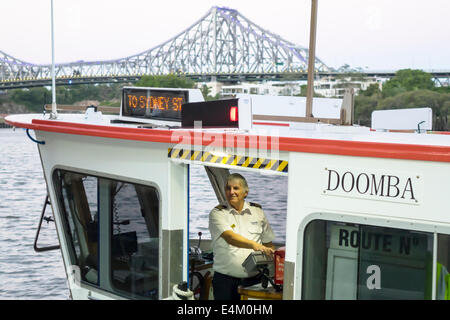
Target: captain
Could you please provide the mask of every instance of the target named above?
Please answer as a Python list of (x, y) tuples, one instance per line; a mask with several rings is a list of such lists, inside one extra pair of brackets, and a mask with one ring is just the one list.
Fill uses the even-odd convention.
[(212, 283), (215, 300), (239, 300), (240, 298), (237, 290), (239, 285), (248, 286), (253, 285), (261, 281), (260, 276), (256, 273), (248, 274), (242, 264), (252, 251), (261, 251), (268, 255), (273, 255), (274, 249), (272, 242), (274, 238), (274, 234), (260, 205), (245, 201), (249, 191), (247, 182), (242, 175), (234, 173), (228, 176), (225, 186), (225, 193), (227, 201), (227, 205), (218, 205), (209, 213), (209, 229), (211, 234), (214, 257), (214, 262), (213, 266), (214, 274)]

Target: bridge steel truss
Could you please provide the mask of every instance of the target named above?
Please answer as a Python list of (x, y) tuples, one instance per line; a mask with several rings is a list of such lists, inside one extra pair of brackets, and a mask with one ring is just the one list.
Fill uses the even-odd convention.
[[(242, 15), (237, 10), (221, 7), (212, 7), (207, 14), (181, 33), (165, 42), (144, 52), (131, 56), (115, 60), (65, 63), (55, 65), (55, 73), (58, 83), (68, 83), (70, 79), (77, 83), (86, 83), (90, 81), (105, 82), (109, 79), (134, 79), (139, 76), (146, 75), (181, 74), (194, 78), (201, 75), (242, 74), (269, 74), (292, 73), (307, 73), (308, 49), (294, 44), (260, 27)], [(51, 77), (51, 65), (39, 65), (25, 62), (10, 56), (0, 51), (0, 87), (27, 86), (39, 85), (41, 83), (48, 83)], [(327, 72), (331, 70), (317, 57), (315, 63), (316, 72)]]

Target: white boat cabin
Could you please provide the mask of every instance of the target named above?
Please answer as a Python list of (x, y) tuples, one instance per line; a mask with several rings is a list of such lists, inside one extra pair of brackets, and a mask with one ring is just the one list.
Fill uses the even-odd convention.
[[(9, 124), (34, 131), (47, 185), (72, 298), (77, 299), (164, 299), (172, 297), (173, 286), (193, 276), (192, 267), (204, 276), (202, 285), (206, 286), (212, 272), (211, 263), (189, 258), (189, 248), (197, 245), (197, 240), (189, 239), (189, 233), (199, 221), (191, 218), (190, 205), (193, 181), (190, 166), (203, 166), (209, 179), (199, 182), (213, 190), (218, 204), (224, 202), (224, 180), (230, 171), (254, 175), (257, 186), (264, 196), (260, 205), (275, 207), (281, 196), (288, 204), (269, 221), (285, 232), (276, 245), (285, 249), (282, 299), (449, 299), (450, 241), (450, 209), (447, 201), (450, 191), (450, 135), (427, 133), (393, 133), (352, 125), (343, 120), (351, 115), (341, 99), (314, 99), (315, 114), (320, 114), (321, 122), (304, 122), (305, 110), (303, 98), (242, 95), (233, 99), (205, 102), (197, 89), (127, 88), (123, 89), (121, 115), (104, 115), (92, 108), (81, 114), (59, 114), (56, 120), (50, 120), (48, 115), (11, 115), (5, 119)], [(282, 176), (287, 187), (278, 193), (269, 186)], [(202, 239), (201, 249), (207, 254), (210, 249), (208, 239)], [(195, 297), (214, 299), (209, 290)], [(207, 215), (212, 207), (201, 214)]]

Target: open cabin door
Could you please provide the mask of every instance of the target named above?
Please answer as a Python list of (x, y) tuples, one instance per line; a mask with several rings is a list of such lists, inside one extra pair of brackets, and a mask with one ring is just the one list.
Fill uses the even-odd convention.
[[(209, 150), (196, 150), (191, 146), (177, 146), (168, 150), (168, 156), (173, 164), (192, 164), (189, 184), (190, 210), (190, 219), (199, 216), (206, 217), (217, 204), (227, 204), (224, 187), (227, 179), (231, 172), (238, 172), (246, 178), (250, 188), (249, 196), (247, 200), (261, 204), (266, 213), (272, 209), (277, 216), (287, 216), (287, 196), (288, 154), (280, 153), (281, 154), (270, 153), (266, 149), (264, 154), (259, 151), (244, 149), (239, 153)], [(282, 233), (279, 237), (284, 241), (285, 220), (282, 220)], [(205, 221), (201, 221), (203, 234), (209, 233), (205, 226)], [(191, 237), (197, 237), (191, 232), (194, 228), (190, 226)], [(203, 179), (199, 184), (194, 179)], [(207, 178), (210, 184), (204, 182)], [(271, 194), (270, 199), (265, 194)], [(279, 224), (281, 220), (275, 222)], [(271, 156), (276, 157), (272, 160)]]
[[(189, 245), (194, 251), (196, 246), (203, 251), (210, 251), (210, 235), (208, 225), (208, 216), (212, 209), (219, 204), (226, 204), (225, 185), (228, 176), (233, 172), (237, 172), (243, 175), (248, 182), (250, 191), (247, 200), (261, 205), (271, 225), (276, 230), (276, 245), (283, 246), (285, 242), (285, 225), (287, 213), (287, 186), (288, 154), (273, 154), (265, 150), (264, 157), (262, 152), (248, 149), (230, 151), (225, 149), (219, 150), (208, 149), (202, 150), (195, 150), (196, 146), (177, 146), (168, 150), (168, 156), (173, 164), (191, 164), (189, 183), (189, 231), (191, 240)], [(202, 233), (201, 242), (197, 235), (197, 231)], [(271, 156), (278, 156), (273, 160)]]

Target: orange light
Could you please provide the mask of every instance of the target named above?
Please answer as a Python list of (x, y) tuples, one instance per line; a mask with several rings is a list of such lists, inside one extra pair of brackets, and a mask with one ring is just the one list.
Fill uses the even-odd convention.
[(129, 104), (132, 108), (136, 108), (137, 106), (138, 101), (136, 96), (134, 95), (128, 95), (129, 99)]
[(145, 108), (146, 104), (146, 97), (144, 96), (140, 96), (139, 99), (139, 104), (140, 108), (143, 108), (141, 109)]
[(235, 106), (234, 106), (230, 108), (230, 121), (234, 122), (238, 121), (238, 108)]

